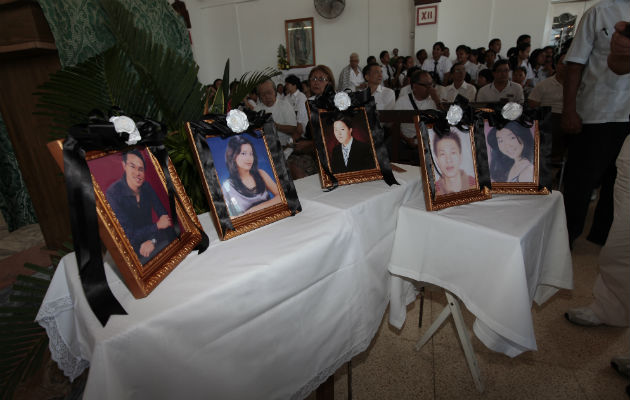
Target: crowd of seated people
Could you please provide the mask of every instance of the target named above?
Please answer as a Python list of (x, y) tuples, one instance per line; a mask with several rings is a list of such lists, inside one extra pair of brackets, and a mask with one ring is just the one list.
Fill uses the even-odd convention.
[[(380, 51), (377, 58), (372, 55), (366, 58), (366, 64), (361, 67), (359, 54), (352, 52), (349, 56), (349, 64), (339, 71), (336, 86), (334, 73), (325, 65), (314, 66), (307, 80), (302, 81), (295, 75), (286, 76), (285, 81), (275, 85), (270, 81), (263, 85), (267, 92), (275, 92), (273, 107), (263, 104), (259, 93), (253, 91), (242, 106), (257, 110), (274, 109), (292, 110), (296, 118), (289, 121), (284, 117), (280, 133), (288, 133), (284, 145), (291, 148), (290, 167), (293, 176), (297, 178), (317, 172), (310, 160), (314, 148), (310, 134), (306, 112), (305, 101), (321, 94), (329, 84), (335, 91), (353, 91), (370, 89), (378, 110), (431, 109), (446, 109), (460, 94), (472, 102), (486, 103), (513, 101), (530, 106), (553, 105), (555, 113), (562, 100), (562, 77), (556, 75), (556, 59), (561, 53), (559, 49), (549, 46), (531, 51), (531, 35), (524, 34), (518, 37), (516, 44), (507, 51), (506, 56), (502, 55), (502, 41), (497, 38), (490, 40), (487, 48), (481, 47), (473, 49), (465, 44), (458, 44), (455, 49), (455, 58), (451, 60), (449, 49), (441, 40), (433, 44), (430, 55), (426, 49), (420, 49), (413, 55), (403, 55), (395, 48), (391, 55), (387, 50)], [(218, 90), (222, 82), (216, 80), (209, 91), (210, 95)], [(417, 144), (404, 135), (404, 145), (411, 147)], [(536, 86), (544, 82), (540, 90), (535, 90)], [(528, 99), (531, 93), (535, 94), (528, 104)], [(298, 154), (301, 162), (295, 162)], [(408, 132), (411, 139), (416, 136)]]

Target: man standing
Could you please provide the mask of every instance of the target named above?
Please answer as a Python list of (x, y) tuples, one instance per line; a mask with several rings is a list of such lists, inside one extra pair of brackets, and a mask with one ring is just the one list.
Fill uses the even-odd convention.
[[(628, 301), (630, 294), (630, 249), (628, 245), (630, 238), (630, 137), (626, 136), (621, 150), (616, 162), (618, 171), (614, 188), (614, 219), (605, 245), (602, 249), (599, 256), (599, 271), (593, 289), (594, 301), (586, 307), (570, 309), (565, 315), (568, 320), (578, 325), (593, 326), (602, 324), (627, 327), (630, 323), (630, 305)], [(610, 45), (611, 50), (607, 62), (610, 69), (617, 74), (621, 75), (630, 73), (630, 39), (624, 33), (629, 23), (621, 21), (615, 25), (615, 32), (612, 36)], [(612, 357), (611, 366), (628, 379), (630, 368), (630, 359), (627, 354), (620, 357)], [(630, 396), (630, 384), (626, 388), (626, 393)]]
[(365, 81), (360, 67), (359, 66), (359, 57), (357, 53), (352, 53), (349, 58), (349, 65), (343, 68), (339, 76), (338, 88), (336, 89), (339, 91), (355, 91), (366, 87)]
[(593, 190), (601, 185), (592, 227), (587, 239), (602, 246), (605, 242), (613, 219), (613, 190), (616, 174), (615, 162), (623, 142), (629, 131), (628, 115), (630, 108), (630, 75), (617, 76), (607, 67), (607, 58), (610, 52), (610, 41), (619, 17), (630, 15), (630, 0), (603, 0), (588, 10), (583, 16), (566, 57), (567, 69), (564, 86), (563, 125), (565, 133), (579, 133), (570, 145), (566, 169), (564, 196), (570, 245), (581, 235)]
[(493, 67), (493, 71), (494, 81), (480, 88), (477, 94), (476, 102), (516, 102), (523, 105), (524, 100), (523, 91), (521, 85), (513, 82), (509, 81), (509, 68), (508, 61), (504, 59), (496, 61)]
[(428, 59), (423, 63), (422, 68), (425, 71), (431, 73), (434, 82), (439, 84), (447, 81), (448, 74), (452, 66), (451, 60), (443, 54), (445, 47), (443, 42), (437, 42), (433, 45), (432, 52), (432, 57)]
[(381, 67), (377, 64), (368, 64), (362, 71), (367, 84), (370, 89), (372, 96), (374, 96), (377, 110), (388, 110), (393, 109), (395, 101), (395, 94), (393, 90), (385, 87), (381, 84), (383, 76)]

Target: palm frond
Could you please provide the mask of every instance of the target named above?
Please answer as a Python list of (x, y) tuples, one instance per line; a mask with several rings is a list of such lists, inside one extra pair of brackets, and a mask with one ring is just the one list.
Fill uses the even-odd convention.
[(78, 123), (84, 122), (87, 114), (94, 109), (108, 110), (112, 105), (111, 99), (107, 96), (106, 82), (104, 78), (104, 58), (102, 54), (93, 57), (75, 66), (62, 69), (50, 75), (50, 79), (39, 87), (35, 95), (39, 96), (36, 114), (50, 116), (52, 119), (51, 134), (54, 139), (65, 137), (66, 131), (69, 127)]
[[(48, 338), (44, 329), (34, 321), (40, 307), (51, 279), (54, 272), (54, 267), (43, 267), (26, 262), (25, 267), (38, 272), (31, 276), (19, 275), (10, 290), (9, 303), (0, 307), (0, 398), (12, 398), (17, 387), (23, 380), (32, 375), (42, 367), (48, 343)], [(67, 248), (58, 250), (60, 255), (67, 254)]]
[(183, 126), (180, 130), (168, 136), (165, 141), (165, 144), (168, 149), (170, 158), (177, 171), (178, 175), (184, 186), (187, 194), (191, 200), (197, 214), (203, 213), (208, 211), (207, 200), (204, 194), (199, 174), (191, 152), (187, 136)]
[(157, 117), (174, 131), (187, 121), (198, 119), (202, 116), (205, 92), (203, 86), (197, 78), (198, 67), (193, 60), (181, 56), (174, 50), (154, 42), (150, 34), (134, 25), (135, 16), (118, 0), (103, 0), (102, 5), (108, 17), (106, 24), (117, 41), (117, 46), (128, 61), (137, 75), (138, 81), (142, 88), (148, 91), (154, 99), (159, 112)]
[(225, 66), (221, 84), (217, 90), (214, 96), (212, 104), (209, 109), (205, 110), (206, 113), (219, 114), (225, 114), (227, 111), (227, 106), (229, 98), (229, 75), (230, 61), (228, 57)]
[(247, 96), (250, 93), (261, 83), (276, 76), (281, 74), (281, 72), (270, 67), (268, 67), (262, 71), (254, 72), (247, 72), (240, 77), (238, 86), (234, 93), (231, 94), (230, 101), (233, 107), (241, 103)]

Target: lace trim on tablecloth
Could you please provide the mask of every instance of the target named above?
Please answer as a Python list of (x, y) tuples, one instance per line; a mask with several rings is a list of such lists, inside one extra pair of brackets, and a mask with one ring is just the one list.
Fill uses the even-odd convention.
[(59, 332), (55, 316), (66, 310), (73, 308), (72, 298), (65, 297), (42, 305), (37, 315), (36, 320), (46, 331), (49, 339), (49, 346), (51, 357), (58, 365), (65, 375), (69, 378), (71, 382), (79, 376), (85, 369), (89, 367), (89, 362), (73, 355), (65, 342)]
[(357, 344), (350, 350), (345, 353), (340, 357), (331, 365), (323, 370), (315, 377), (290, 397), (293, 400), (300, 400), (307, 397), (339, 369), (344, 364), (352, 360), (352, 358), (366, 350), (383, 322), (383, 318), (388, 302), (385, 303), (381, 311), (381, 323), (377, 324), (371, 331), (369, 335), (364, 340)]

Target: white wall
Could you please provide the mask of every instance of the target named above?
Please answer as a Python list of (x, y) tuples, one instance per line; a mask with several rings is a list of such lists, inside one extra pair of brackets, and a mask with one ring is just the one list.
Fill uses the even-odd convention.
[(191, 19), (194, 57), (200, 66), (199, 78), (204, 84), (222, 76), (225, 59), (230, 58), (232, 79), (247, 71), (254, 71), (276, 66), (276, 54), (278, 46), (285, 43), (284, 21), (290, 19), (314, 17), (316, 63), (330, 66), (336, 76), (347, 63), (350, 52), (357, 52), (363, 66), (368, 55), (378, 56), (381, 50), (398, 47), (401, 55), (411, 55), (423, 47), (429, 51), (434, 41), (441, 40), (452, 50), (452, 58), (457, 45), (464, 43), (472, 47), (486, 47), (490, 38), (497, 37), (503, 41), (502, 55), (506, 53), (521, 33), (532, 35), (532, 47), (541, 47), (547, 44), (552, 17), (566, 11), (581, 16), (584, 10), (598, 0), (587, 0), (570, 3), (551, 4), (549, 0), (443, 0), (438, 4), (438, 24), (415, 26), (416, 9), (412, 0), (348, 0), (344, 11), (338, 18), (331, 20), (324, 19), (315, 12), (312, 0), (185, 0)]
[(415, 26), (415, 49), (425, 48), (430, 53), (433, 43), (438, 40), (444, 42), (451, 50), (451, 57), (455, 58), (454, 51), (459, 44), (465, 44), (473, 48), (482, 47), (487, 47), (489, 40), (496, 37), (502, 40), (502, 48), (501, 52), (504, 56), (510, 47), (514, 46), (519, 35), (526, 33), (532, 36), (532, 48), (541, 47), (546, 40), (545, 31), (550, 4), (549, 0), (445, 0), (436, 4), (438, 8), (438, 23), (433, 25)]
[(315, 11), (312, 0), (187, 0), (186, 4), (191, 20), (191, 33), (195, 58), (200, 67), (199, 79), (204, 83), (209, 83), (222, 75), (225, 60), (230, 57), (231, 77), (237, 77), (247, 71), (261, 70), (268, 66), (277, 67), (276, 56), (278, 46), (285, 43), (284, 21), (290, 19), (314, 17), (316, 63), (329, 65), (336, 76), (347, 63), (350, 52), (357, 52), (363, 66), (368, 55), (378, 56), (381, 50), (391, 50), (395, 47), (400, 48), (400, 54), (411, 54), (413, 50), (413, 0), (347, 0), (344, 12), (337, 18), (330, 20), (320, 17)]

